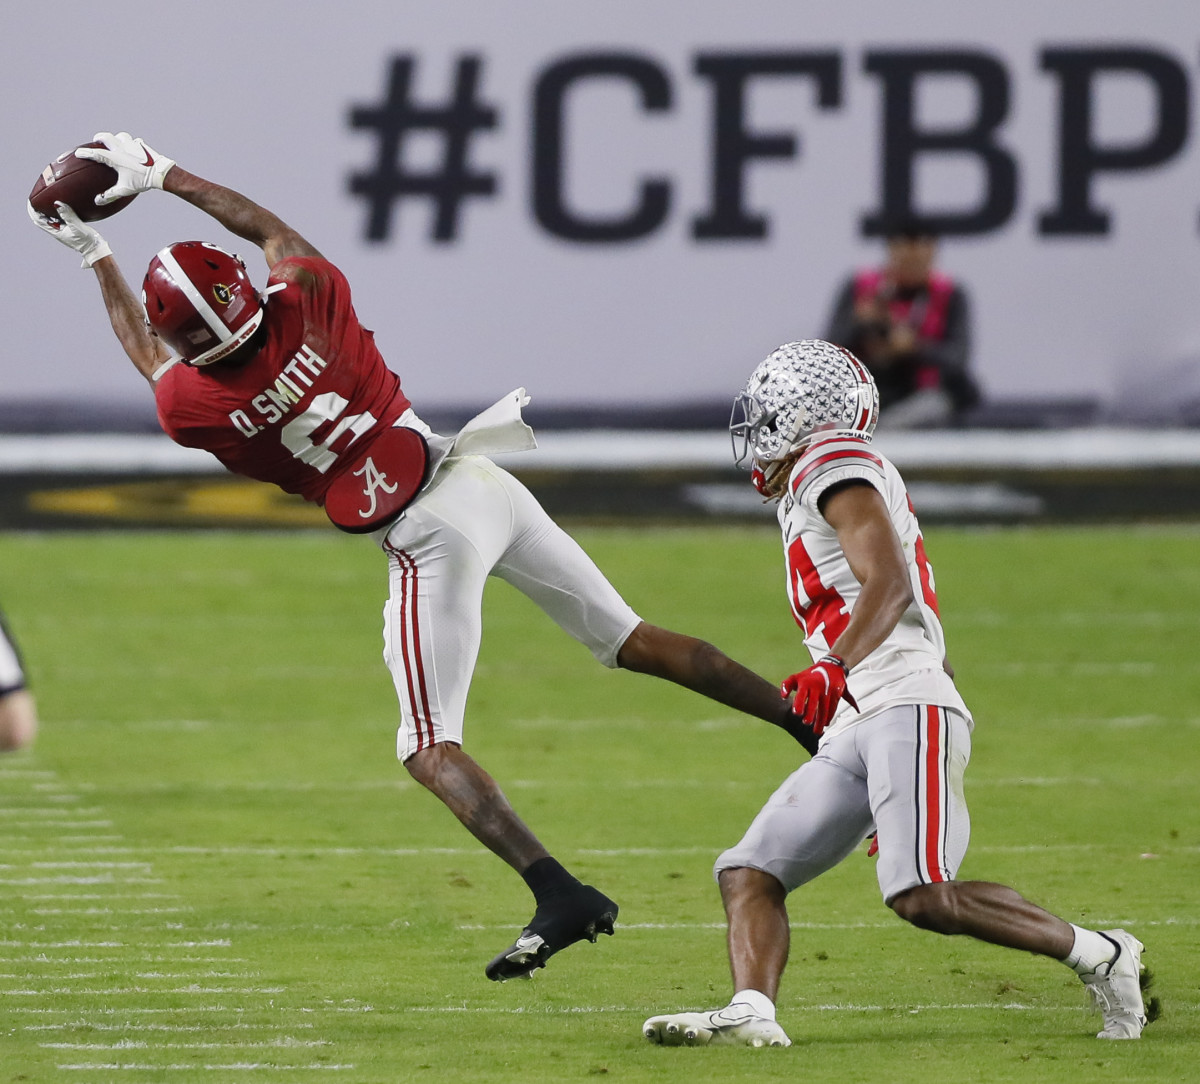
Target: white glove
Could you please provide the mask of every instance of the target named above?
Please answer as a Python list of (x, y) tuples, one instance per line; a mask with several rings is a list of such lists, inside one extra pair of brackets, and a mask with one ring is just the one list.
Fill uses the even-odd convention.
[(100, 207), (123, 197), (135, 195), (153, 188), (162, 189), (166, 173), (177, 163), (148, 147), (142, 139), (133, 137), (124, 132), (115, 134), (103, 132), (94, 135), (94, 141), (104, 143), (104, 148), (81, 147), (74, 152), (77, 157), (98, 161), (113, 168), (118, 174), (118, 183), (96, 197), (95, 202)]
[(68, 247), (79, 253), (83, 260), (82, 266), (91, 267), (99, 260), (112, 254), (111, 248), (97, 230), (80, 220), (73, 210), (66, 203), (56, 202), (55, 206), (60, 217), (60, 221), (39, 213), (27, 201), (27, 210), (32, 221), (40, 228)]

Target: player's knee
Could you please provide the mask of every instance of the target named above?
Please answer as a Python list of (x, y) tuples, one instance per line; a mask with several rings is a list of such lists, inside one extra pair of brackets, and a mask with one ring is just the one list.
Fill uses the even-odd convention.
[(739, 867), (723, 868), (718, 875), (718, 883), (723, 899), (727, 902), (740, 897), (764, 897), (781, 900), (786, 897), (786, 889), (776, 877), (764, 871), (748, 867)]
[(957, 895), (954, 882), (939, 882), (915, 886), (898, 894), (888, 901), (888, 905), (900, 917), (916, 927), (948, 935), (956, 932), (959, 924)]
[(404, 761), (404, 766), (414, 780), (432, 790), (436, 780), (446, 768), (448, 759), (460, 749), (456, 744), (448, 742), (438, 742), (418, 750)]

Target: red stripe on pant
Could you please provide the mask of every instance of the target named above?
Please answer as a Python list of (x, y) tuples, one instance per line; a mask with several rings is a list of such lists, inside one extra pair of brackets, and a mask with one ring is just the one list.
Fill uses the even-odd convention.
[[(400, 636), (410, 707), (417, 733), (417, 751), (435, 744), (433, 722), (430, 711), (421, 651), (418, 596), (418, 571), (416, 561), (409, 553), (388, 547), (401, 573), (400, 601), (401, 605)], [(412, 632), (411, 644), (409, 637), (410, 624)]]
[(942, 859), (942, 846), (945, 827), (943, 809), (943, 793), (944, 781), (941, 769), (944, 756), (941, 731), (941, 711), (936, 707), (928, 705), (925, 709), (923, 762), (924, 792), (920, 797), (924, 807), (925, 835), (923, 842), (924, 864), (930, 882), (939, 882), (948, 880)]

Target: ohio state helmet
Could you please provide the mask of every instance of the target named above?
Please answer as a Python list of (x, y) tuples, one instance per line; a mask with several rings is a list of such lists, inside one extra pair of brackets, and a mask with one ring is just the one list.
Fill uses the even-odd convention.
[(221, 360), (247, 341), (259, 327), (263, 317), (263, 304), (247, 273), (244, 263), (238, 257), (208, 242), (190, 241), (175, 243), (161, 250), (151, 261), (143, 283), (142, 302), (149, 325), (171, 349), (192, 366), (204, 366)]
[(878, 419), (879, 399), (874, 379), (864, 365), (848, 350), (823, 340), (805, 340), (782, 345), (755, 368), (743, 392), (735, 399), (730, 425), (735, 463), (761, 471), (764, 466), (781, 461), (816, 434), (856, 438), (869, 441)]

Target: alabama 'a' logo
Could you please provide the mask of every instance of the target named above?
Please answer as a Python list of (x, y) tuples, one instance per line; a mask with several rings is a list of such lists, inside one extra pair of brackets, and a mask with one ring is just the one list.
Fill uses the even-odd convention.
[(220, 305), (229, 305), (232, 301), (234, 297), (233, 290), (227, 285), (218, 283), (213, 285), (212, 292), (215, 299)]
[(378, 490), (390, 495), (396, 492), (398, 485), (394, 483), (390, 483), (385, 473), (379, 470), (375, 465), (372, 458), (368, 457), (361, 469), (353, 472), (355, 476), (363, 478), (363, 486), (362, 493), (369, 503), (365, 510), (359, 510), (358, 515), (365, 520), (375, 516), (378, 503)]

